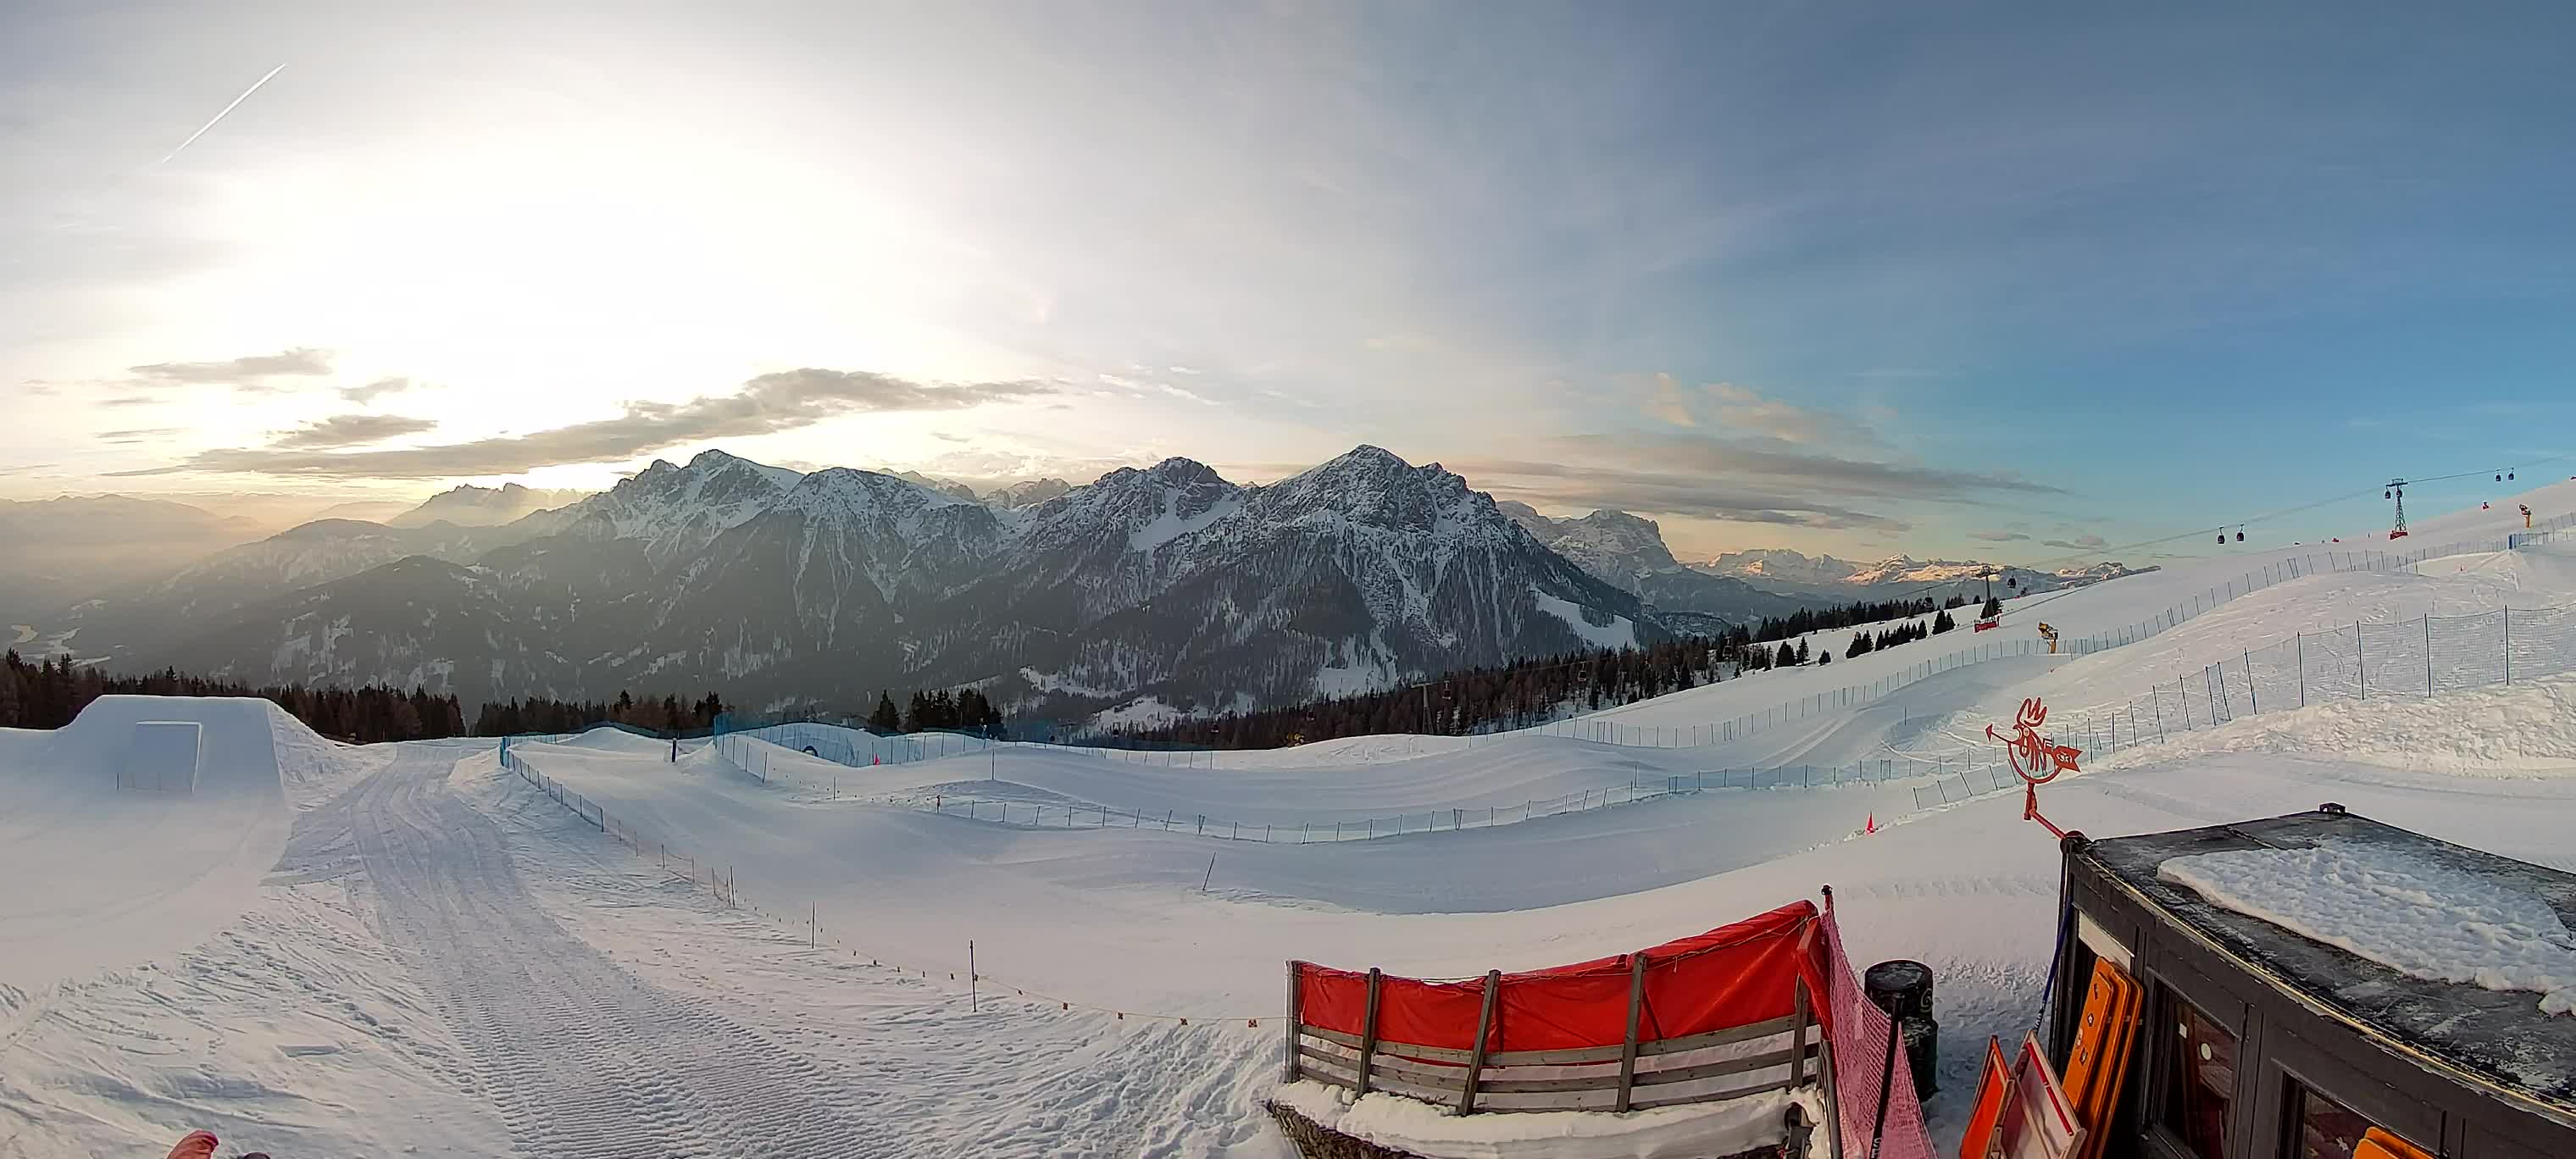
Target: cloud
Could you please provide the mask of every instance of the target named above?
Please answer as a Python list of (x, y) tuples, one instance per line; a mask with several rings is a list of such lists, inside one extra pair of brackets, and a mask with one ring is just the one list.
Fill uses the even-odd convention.
[(1717, 423), (1733, 431), (1745, 432), (1801, 444), (1836, 442), (1846, 444), (1875, 443), (1876, 437), (1863, 422), (1851, 418), (1796, 406), (1730, 383), (1718, 383), (1706, 388), (1719, 404), (1713, 413)]
[(98, 437), (102, 442), (112, 445), (133, 445), (179, 433), (183, 428), (172, 428), (166, 427), (119, 430), (101, 432)]
[[(1642, 409), (1647, 416), (1676, 426), (1708, 428), (1734, 435), (1774, 439), (1795, 444), (1879, 445), (1880, 439), (1866, 420), (1848, 415), (1799, 406), (1733, 383), (1721, 382), (1686, 388), (1667, 372), (1653, 375)], [(1895, 411), (1877, 406), (1873, 411), (1883, 421), (1895, 421)]]
[(1878, 508), (1888, 504), (1926, 502), (1966, 503), (1990, 493), (2061, 493), (2061, 489), (2008, 475), (1842, 457), (1777, 440), (1725, 440), (1677, 435), (1645, 438), (1581, 435), (1549, 440), (1555, 461), (1511, 459), (1469, 460), (1451, 464), (1480, 488), (1536, 504), (1831, 529), (1911, 530), (1909, 521)]
[(272, 440), (270, 447), (282, 450), (307, 450), (365, 445), (432, 429), (437, 425), (436, 421), (396, 415), (342, 414), (311, 423)]
[(125, 395), (99, 400), (95, 405), (106, 407), (130, 407), (156, 404), (164, 401), (149, 396), (135, 395)]
[(0, 476), (30, 473), (58, 466), (60, 464), (49, 462), (41, 462), (4, 466), (0, 466)]
[(2000, 543), (2028, 540), (2032, 538), (2028, 533), (2018, 531), (1996, 530), (1976, 530), (1967, 533), (1969, 538), (1987, 542)]
[(294, 348), (274, 354), (246, 356), (217, 362), (177, 362), (140, 365), (128, 368), (142, 385), (222, 384), (253, 391), (275, 389), (263, 381), (273, 377), (304, 377), (329, 375), (332, 371), (331, 352), (309, 348)]
[(362, 404), (369, 404), (376, 398), (385, 394), (408, 391), (419, 384), (406, 377), (394, 376), (379, 379), (363, 385), (340, 388), (339, 394), (347, 401)]
[(1654, 376), (1654, 386), (1642, 408), (1648, 416), (1679, 426), (1695, 426), (1696, 422), (1678, 384), (1671, 375), (1660, 373)]
[(679, 403), (627, 402), (619, 416), (534, 432), (444, 445), (336, 453), (281, 447), (206, 450), (172, 466), (115, 473), (126, 476), (196, 471), (339, 478), (417, 479), (518, 474), (548, 465), (619, 462), (683, 443), (771, 434), (850, 414), (960, 410), (1053, 395), (1057, 388), (1042, 383), (1015, 381), (957, 384), (927, 384), (871, 372), (807, 368), (756, 376), (732, 394), (704, 396)]
[(2043, 545), (2082, 551), (2099, 550), (2108, 547), (2107, 540), (2100, 535), (2086, 534), (2069, 539), (2051, 539), (2041, 541)]

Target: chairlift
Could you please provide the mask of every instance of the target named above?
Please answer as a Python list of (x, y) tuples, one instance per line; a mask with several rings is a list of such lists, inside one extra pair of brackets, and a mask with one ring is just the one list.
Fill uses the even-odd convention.
[(2245, 541), (2245, 533), (2243, 529), (2243, 525), (2240, 525), (2235, 535), (2235, 540), (2240, 543)]

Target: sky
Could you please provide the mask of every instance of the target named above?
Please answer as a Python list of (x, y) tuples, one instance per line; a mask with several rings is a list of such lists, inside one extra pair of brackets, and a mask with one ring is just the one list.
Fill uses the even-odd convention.
[[(2228, 523), (2287, 540), (2384, 521), (2384, 480), (2508, 468), (2576, 472), (2576, 200), (2576, 9), (2556, 4), (2233, 6), (1522, 3), (110, 5), (40, 2), (0, 12), (0, 500), (98, 491), (408, 499), (461, 482), (591, 487), (710, 446), (780, 465), (890, 467), (979, 482), (1098, 473), (1182, 454), (1259, 483), (1368, 442), (1559, 516), (1612, 507), (1654, 518), (1684, 559), (1751, 547), (2040, 562), (2188, 551), (2149, 540)], [(2485, 497), (2468, 479), (2409, 495), (2423, 511)]]

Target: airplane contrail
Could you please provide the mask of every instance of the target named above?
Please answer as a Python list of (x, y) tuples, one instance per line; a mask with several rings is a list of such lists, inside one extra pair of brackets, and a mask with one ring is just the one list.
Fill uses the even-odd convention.
[(158, 161), (154, 163), (156, 167), (167, 162), (210, 130), (235, 108), (280, 72), (287, 66), (281, 63), (243, 92), (205, 124)]

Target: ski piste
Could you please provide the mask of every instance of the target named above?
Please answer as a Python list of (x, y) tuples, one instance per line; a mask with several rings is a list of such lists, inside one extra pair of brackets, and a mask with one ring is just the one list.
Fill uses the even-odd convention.
[[(2007, 756), (1983, 731), (2041, 697), (2054, 744), (2085, 710), (2315, 625), (2516, 608), (2576, 603), (2576, 567), (2547, 541), (2385, 571), (2327, 571), (2261, 587), (2136, 644), (1972, 664), (1721, 750), (1620, 746), (1539, 731), (1497, 738), (1372, 737), (1162, 766), (1026, 745), (919, 763), (846, 766), (771, 744), (763, 781), (707, 744), (599, 732), (513, 745), (513, 759), (604, 815), (598, 825), (500, 761), (492, 742), (335, 746), (261, 702), (111, 697), (56, 733), (0, 732), (9, 870), (50, 889), (6, 902), (0, 1058), (28, 1153), (158, 1153), (193, 1126), (274, 1155), (395, 1152), (502, 1154), (937, 1154), (1276, 1150), (1282, 961), (1323, 959), (1421, 978), (1474, 978), (1655, 946), (1831, 886), (1853, 963), (1910, 958), (1932, 968), (1944, 1060), (1924, 1112), (1936, 1150), (1965, 1131), (1988, 1038), (2010, 1058), (2050, 1011), (2066, 913), (2064, 850), (2025, 817), (2019, 790), (1925, 810), (1903, 784), (1707, 790), (1487, 827), (1420, 827), (1316, 850), (1138, 825), (1065, 824), (1065, 801), (1298, 822), (1492, 808), (1727, 765)], [(2082, 756), (2040, 791), (2044, 816), (2097, 842), (2299, 815), (2331, 800), (2355, 817), (2561, 871), (2576, 802), (2568, 678), (2541, 674), (2491, 686), (2291, 708)], [(2000, 632), (2030, 634), (2040, 616), (2071, 640), (2148, 617), (2268, 560), (2251, 552), (2095, 584), (2038, 609), (2008, 601)], [(1918, 644), (1628, 705), (1605, 718), (1675, 728), (1897, 669)], [(206, 733), (192, 794), (118, 789), (134, 724), (195, 719)], [(2502, 511), (2415, 518), (2413, 541), (2447, 543), (2521, 517)], [(939, 791), (1018, 803), (1007, 820), (908, 807)], [(731, 906), (652, 854), (728, 868)], [(2567, 505), (2545, 487), (2531, 501), (2545, 516)]]

